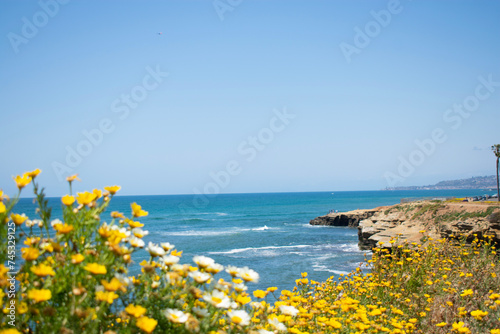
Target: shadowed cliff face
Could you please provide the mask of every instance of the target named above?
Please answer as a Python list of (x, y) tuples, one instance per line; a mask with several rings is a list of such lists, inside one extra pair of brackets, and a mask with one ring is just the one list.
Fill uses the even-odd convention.
[(336, 226), (351, 227), (358, 227), (360, 220), (366, 219), (370, 217), (378, 211), (378, 209), (372, 209), (370, 210), (356, 210), (347, 212), (337, 213), (333, 213), (323, 216), (318, 217), (310, 221), (311, 225)]
[[(314, 225), (358, 227), (359, 249), (367, 250), (377, 246), (391, 247), (405, 241), (419, 243), (422, 237), (422, 231), (426, 231), (426, 235), (435, 239), (461, 236), (471, 241), (476, 237), (482, 238), (486, 236), (490, 237), (494, 243), (500, 244), (500, 205), (493, 203), (474, 203), (427, 201), (419, 201), (368, 210), (358, 210), (347, 212), (330, 214), (313, 219), (309, 224)], [(397, 242), (391, 244), (390, 240), (397, 238)]]

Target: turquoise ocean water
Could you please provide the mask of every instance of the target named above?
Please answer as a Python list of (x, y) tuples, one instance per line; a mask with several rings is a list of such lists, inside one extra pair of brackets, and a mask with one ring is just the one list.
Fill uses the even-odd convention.
[[(260, 273), (260, 283), (248, 285), (251, 290), (273, 286), (283, 289), (293, 289), (295, 279), (300, 278), (301, 272), (308, 272), (310, 280), (323, 281), (333, 275), (349, 272), (357, 267), (369, 253), (360, 251), (357, 246), (357, 228), (310, 226), (309, 221), (318, 216), (327, 214), (331, 210), (347, 211), (355, 209), (365, 209), (400, 203), (401, 198), (457, 196), (475, 196), (494, 192), (482, 190), (449, 190), (445, 191), (360, 191), (338, 192), (240, 194), (225, 194), (202, 197), (190, 195), (142, 196), (115, 196), (108, 210), (103, 216), (103, 221), (110, 221), (109, 212), (116, 210), (130, 216), (130, 202), (136, 202), (149, 212), (149, 216), (139, 219), (150, 234), (143, 239), (147, 242), (170, 242), (183, 252), (181, 263), (192, 263), (192, 257), (196, 255), (209, 256), (222, 265), (247, 266)], [(31, 199), (22, 199), (15, 211), (25, 213), (34, 218), (34, 208)], [(60, 199), (51, 198), (49, 202), (53, 207), (53, 218), (61, 218)], [(134, 256), (135, 265), (131, 272), (137, 273), (138, 263), (149, 256), (144, 250)]]

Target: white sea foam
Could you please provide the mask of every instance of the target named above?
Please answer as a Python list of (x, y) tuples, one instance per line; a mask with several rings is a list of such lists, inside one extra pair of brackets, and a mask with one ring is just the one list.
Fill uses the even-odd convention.
[(317, 264), (313, 264), (313, 271), (317, 271), (328, 272), (339, 275), (344, 274), (344, 275), (349, 274), (349, 272), (337, 270), (331, 269), (324, 265)]
[(315, 259), (318, 261), (322, 261), (327, 260), (334, 258), (338, 258), (339, 253), (326, 253), (328, 254), (319, 255), (315, 255), (313, 254)]
[(236, 234), (241, 232), (241, 230), (222, 230), (216, 231), (212, 230), (208, 231), (198, 230), (187, 230), (189, 231), (171, 232), (158, 232), (162, 235), (169, 236), (216, 236), (229, 235)]
[(251, 229), (254, 231), (260, 231), (267, 230), (270, 228), (266, 226), (268, 225), (265, 225), (265, 226), (257, 228)]
[(360, 252), (362, 253), (363, 251), (359, 249), (359, 247), (357, 243), (353, 243), (351, 244), (343, 244), (339, 247), (342, 251), (347, 252)]
[(222, 212), (215, 212), (216, 215), (221, 216), (226, 216), (229, 214)]
[(364, 253), (365, 251), (359, 249), (358, 244), (356, 243), (345, 243), (343, 244), (326, 244), (316, 245), (315, 248), (324, 252), (326, 251), (335, 252), (359, 253)]
[(253, 247), (234, 249), (228, 251), (210, 252), (208, 253), (211, 254), (233, 254), (252, 251), (250, 252), (259, 252), (268, 250), (281, 249), (286, 249), (290, 248), (292, 249), (297, 248), (301, 248), (312, 247), (309, 245), (296, 245), (292, 246), (275, 246), (257, 247)]

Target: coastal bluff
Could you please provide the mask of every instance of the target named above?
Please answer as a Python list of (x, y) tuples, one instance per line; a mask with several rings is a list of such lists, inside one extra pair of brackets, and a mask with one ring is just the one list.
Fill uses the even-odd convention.
[(360, 221), (370, 218), (382, 208), (388, 208), (386, 207), (382, 207), (380, 208), (371, 209), (365, 210), (356, 210), (345, 212), (334, 213), (330, 213), (326, 215), (318, 217), (310, 221), (310, 225), (334, 226), (347, 227), (358, 227)]
[[(497, 202), (473, 203), (456, 201), (423, 200), (365, 210), (355, 210), (346, 212), (334, 213), (318, 217), (310, 221), (310, 225), (335, 226), (344, 226), (358, 229), (359, 248), (363, 250), (369, 250), (379, 245), (389, 248), (402, 242), (406, 241), (410, 243), (420, 243), (423, 235), (421, 231), (425, 230), (427, 236), (437, 239), (442, 238), (451, 238), (457, 236), (463, 236), (470, 242), (476, 237), (490, 236), (494, 243), (500, 244), (500, 206)], [(391, 239), (397, 239), (397, 243), (390, 243)]]

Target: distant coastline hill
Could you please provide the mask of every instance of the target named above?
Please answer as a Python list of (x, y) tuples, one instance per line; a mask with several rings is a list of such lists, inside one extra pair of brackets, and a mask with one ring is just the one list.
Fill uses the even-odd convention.
[(459, 189), (496, 189), (496, 176), (492, 175), (493, 176), (479, 176), (466, 179), (443, 181), (439, 182), (435, 185), (419, 186), (391, 187), (386, 188), (383, 190), (436, 190)]

